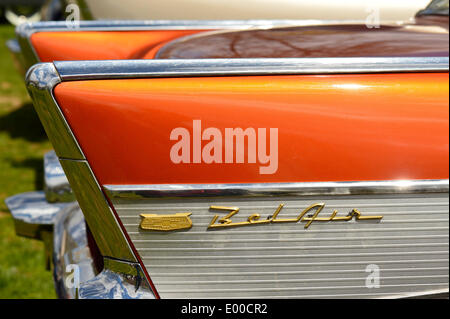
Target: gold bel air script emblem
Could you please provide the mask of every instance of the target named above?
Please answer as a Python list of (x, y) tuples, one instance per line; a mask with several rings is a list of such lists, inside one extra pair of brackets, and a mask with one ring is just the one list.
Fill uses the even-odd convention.
[[(284, 204), (280, 204), (273, 214), (265, 219), (260, 219), (260, 214), (256, 213), (249, 216), (245, 222), (233, 222), (230, 218), (239, 212), (239, 207), (210, 206), (210, 209), (217, 210), (228, 211), (229, 213), (219, 220), (219, 215), (215, 215), (207, 228), (218, 228), (257, 225), (275, 223), (289, 223), (306, 222), (304, 228), (306, 229), (315, 221), (327, 222), (332, 221), (350, 221), (353, 217), (356, 220), (379, 220), (383, 218), (383, 216), (363, 216), (357, 209), (353, 209), (347, 216), (336, 216), (338, 212), (337, 209), (333, 211), (330, 217), (318, 217), (319, 214), (326, 205), (323, 203), (316, 203), (306, 208), (295, 218), (288, 219), (276, 218), (284, 206)], [(308, 215), (307, 214), (312, 212), (316, 211), (312, 214)], [(219, 223), (216, 223), (217, 219)]]
[(145, 230), (166, 231), (170, 231), (183, 229), (187, 229), (192, 227), (192, 222), (189, 216), (193, 213), (187, 212), (185, 213), (178, 213), (169, 215), (149, 214), (143, 214), (139, 215), (143, 218), (140, 224), (140, 227)]

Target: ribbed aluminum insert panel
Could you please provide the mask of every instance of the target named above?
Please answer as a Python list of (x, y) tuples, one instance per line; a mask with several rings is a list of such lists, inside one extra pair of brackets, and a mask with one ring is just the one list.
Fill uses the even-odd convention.
[[(424, 194), (360, 195), (344, 196), (320, 196), (244, 198), (240, 197), (157, 199), (113, 199), (113, 203), (130, 237), (137, 249), (161, 297), (170, 298), (246, 298), (271, 297), (275, 298), (298, 297), (397, 297), (439, 289), (448, 289), (448, 268), (449, 210), (448, 193)], [(364, 215), (383, 215), (382, 220), (313, 222), (308, 229), (304, 228), (305, 222), (254, 225), (229, 228), (207, 229), (214, 215), (225, 216), (226, 213), (209, 209), (211, 205), (240, 207), (239, 213), (231, 218), (235, 222), (245, 221), (252, 213), (259, 213), (262, 220), (273, 214), (280, 203), (285, 204), (277, 218), (295, 218), (306, 207), (319, 202), (327, 204), (318, 217), (329, 217), (334, 209), (339, 211), (338, 216), (346, 216), (354, 207)], [(141, 213), (174, 214), (178, 212), (192, 212), (191, 218), (193, 225), (191, 229), (166, 232), (140, 230)], [(374, 275), (372, 267), (379, 267), (379, 288), (367, 288), (367, 282), (376, 285), (376, 280), (368, 280), (369, 275)], [(372, 272), (366, 272), (368, 265)]]

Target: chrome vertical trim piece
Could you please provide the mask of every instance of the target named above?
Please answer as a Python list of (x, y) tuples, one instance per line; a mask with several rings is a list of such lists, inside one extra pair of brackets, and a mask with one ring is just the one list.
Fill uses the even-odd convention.
[(231, 196), (244, 197), (303, 196), (326, 195), (401, 194), (434, 193), (449, 192), (449, 179), (443, 180), (409, 180), (387, 181), (367, 181), (345, 182), (316, 182), (294, 183), (265, 183), (243, 184), (166, 184), (144, 185), (103, 185), (108, 197), (115, 199), (138, 199), (153, 198), (157, 199), (172, 198), (219, 197), (227, 197)]
[(68, 124), (53, 95), (53, 88), (62, 81), (52, 63), (42, 63), (34, 66), (28, 71), (26, 79), (27, 88), (32, 99), (36, 110), (49, 138), (53, 145), (80, 206), (102, 255), (137, 262), (136, 258), (126, 238), (95, 177)]
[(212, 76), (266, 75), (305, 74), (337, 74), (409, 72), (449, 72), (449, 57), (399, 57), (373, 58), (368, 58), (282, 58), (228, 59), (205, 59), (139, 60), (76, 61), (69, 61), (55, 62), (55, 66), (63, 81), (110, 79), (142, 78), (157, 77), (179, 77)]
[(47, 134), (55, 149), (56, 154), (60, 157), (64, 158), (81, 159), (85, 158), (69, 126), (55, 100), (53, 94), (53, 88), (61, 82), (58, 72), (52, 63), (44, 63), (35, 65), (28, 70), (26, 77), (26, 86), (31, 97), (34, 103), (35, 108)]
[(78, 202), (85, 216), (85, 218), (93, 234), (96, 243), (99, 248), (102, 255), (104, 256), (136, 262), (138, 262), (117, 220), (92, 172), (86, 160), (79, 160), (61, 159), (60, 161), (63, 168), (72, 187)]

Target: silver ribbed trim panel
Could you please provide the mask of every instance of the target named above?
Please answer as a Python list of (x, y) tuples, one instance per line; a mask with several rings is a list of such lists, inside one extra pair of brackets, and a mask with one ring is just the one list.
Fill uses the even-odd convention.
[[(448, 252), (449, 222), (448, 180), (437, 181), (418, 181), (425, 189), (407, 187), (373, 192), (357, 192), (336, 194), (336, 188), (320, 195), (309, 188), (310, 195), (301, 194), (301, 190), (286, 192), (281, 191), (262, 194), (257, 188), (243, 197), (241, 192), (234, 193), (224, 191), (216, 196), (201, 196), (186, 189), (183, 197), (179, 195), (184, 185), (172, 185), (178, 191), (167, 196), (151, 192), (152, 185), (136, 186), (126, 192), (126, 186), (107, 186), (109, 195), (118, 214), (143, 261), (161, 298), (298, 298), (353, 298), (402, 297), (425, 294), (431, 291), (448, 291)], [(294, 218), (306, 207), (319, 201), (326, 204), (321, 216), (329, 216), (334, 209), (339, 210), (339, 216), (345, 215), (355, 207), (365, 215), (383, 215), (382, 221), (313, 222), (307, 230), (302, 223), (268, 224), (262, 225), (208, 230), (207, 226), (215, 214), (225, 214), (208, 208), (212, 205), (241, 207), (239, 213), (232, 217), (233, 222), (245, 221), (250, 214), (259, 213), (263, 219), (272, 214), (280, 203), (286, 204), (278, 217), (283, 218)], [(178, 212), (192, 212), (192, 229), (164, 233), (140, 230), (140, 213), (172, 214)], [(366, 266), (376, 264), (380, 270), (380, 288), (366, 288)], [(159, 192), (167, 186), (153, 185)], [(191, 186), (199, 191), (201, 185)]]

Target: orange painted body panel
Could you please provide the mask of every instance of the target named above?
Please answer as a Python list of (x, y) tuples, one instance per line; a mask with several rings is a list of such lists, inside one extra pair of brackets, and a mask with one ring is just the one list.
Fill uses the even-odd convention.
[[(423, 73), (419, 74), (386, 74), (303, 76), (271, 76), (196, 78), (173, 78), (85, 81), (60, 83), (55, 89), (55, 96), (96, 175), (101, 184), (215, 183), (296, 182), (387, 180), (410, 179), (447, 179), (449, 170), (449, 83), (448, 73)], [(224, 132), (225, 128), (278, 128), (278, 170), (273, 174), (259, 175), (259, 163), (216, 163), (174, 164), (170, 158), (170, 149), (176, 142), (168, 139), (173, 128), (183, 127), (192, 132), (193, 120), (201, 120), (203, 128), (214, 127)]]
[(88, 31), (66, 32), (39, 32), (32, 35), (31, 40), (33, 46), (42, 62), (50, 62), (58, 60), (92, 60), (137, 59), (142, 58), (151, 59), (154, 55), (151, 54), (152, 48), (156, 46), (167, 42), (179, 37), (197, 33), (205, 31), (206, 30), (153, 30), (151, 31)]

